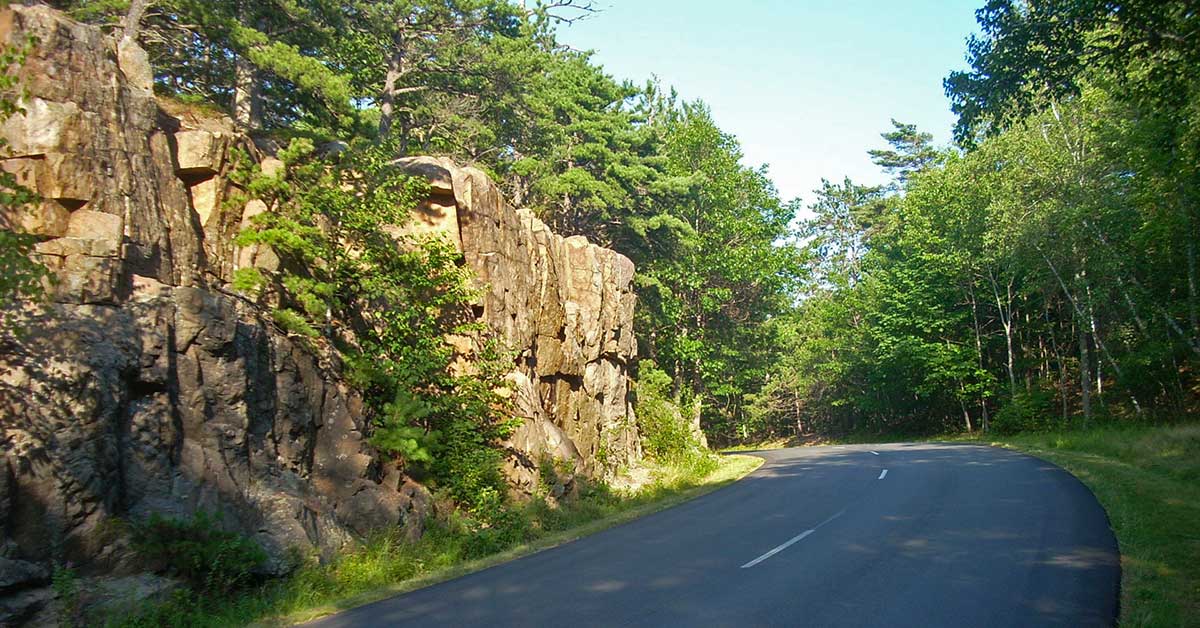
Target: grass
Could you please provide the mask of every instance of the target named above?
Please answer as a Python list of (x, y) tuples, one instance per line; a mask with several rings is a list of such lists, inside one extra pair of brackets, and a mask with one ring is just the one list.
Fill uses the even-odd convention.
[(1048, 460), (1072, 472), (1091, 489), (1108, 514), (1120, 547), (1122, 572), (1120, 625), (1125, 626), (1200, 626), (1200, 425), (1146, 427), (1108, 427), (1082, 431), (1022, 434), (1003, 438), (992, 444), (1013, 448)]
[(280, 626), (294, 624), (441, 582), (539, 551), (554, 547), (678, 504), (734, 482), (763, 464), (760, 458), (745, 456), (706, 456), (681, 465), (658, 468), (653, 483), (633, 493), (614, 492), (603, 486), (582, 487), (579, 497), (553, 509), (539, 498), (514, 511), (504, 527), (471, 533), (458, 518), (432, 524), (423, 537), (413, 543), (393, 535), (379, 535), (327, 565), (307, 564), (287, 578), (272, 581), (232, 597), (215, 598), (181, 590), (165, 602), (124, 610), (107, 618), (107, 626), (222, 626), (241, 625)]
[[(1056, 432), (1023, 433), (1009, 436), (950, 435), (912, 440), (981, 442), (1014, 449), (1048, 460), (1070, 471), (1089, 487), (1107, 512), (1120, 548), (1122, 570), (1120, 624), (1126, 627), (1170, 626), (1175, 627), (1200, 627), (1200, 424), (1168, 426), (1137, 425), (1100, 427)], [(832, 440), (820, 444), (848, 444), (891, 442), (905, 439), (884, 436), (876, 438), (851, 437)], [(784, 438), (736, 448), (742, 450), (781, 448), (797, 444)]]

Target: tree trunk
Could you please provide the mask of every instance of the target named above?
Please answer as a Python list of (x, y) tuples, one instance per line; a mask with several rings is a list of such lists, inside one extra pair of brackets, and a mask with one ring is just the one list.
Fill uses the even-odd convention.
[(1089, 349), (1088, 332), (1084, 321), (1080, 321), (1078, 327), (1078, 338), (1080, 358), (1079, 370), (1081, 397), (1081, 406), (1083, 417), (1083, 424), (1085, 428), (1089, 427), (1091, 420), (1091, 371)]
[(243, 129), (253, 129), (261, 127), (261, 89), (256, 70), (248, 58), (244, 55), (239, 54), (235, 61), (235, 82), (233, 98), (233, 117), (236, 123)]
[(379, 133), (380, 137), (386, 137), (391, 131), (394, 124), (396, 100), (398, 84), (403, 74), (406, 59), (403, 33), (398, 30), (393, 36), (392, 47), (392, 53), (388, 59), (383, 88), (380, 97), (380, 112)]
[[(1085, 280), (1085, 288), (1088, 301), (1087, 306), (1088, 322), (1091, 338), (1099, 338), (1098, 330), (1090, 285), (1086, 285), (1086, 277)], [(1103, 358), (1100, 356), (1096, 356), (1095, 363), (1095, 388), (1097, 397), (1101, 405), (1104, 406), (1103, 393)]]
[(1198, 314), (1197, 299), (1197, 265), (1194, 239), (1189, 237), (1187, 241), (1186, 252), (1187, 253), (1188, 304), (1189, 318), (1192, 330), (1192, 339), (1194, 345), (1200, 337), (1200, 314)]
[[(1058, 270), (1042, 250), (1034, 245), (1042, 255), (1059, 284), (1072, 307), (1076, 318), (1084, 325), (1090, 318), (1068, 288)], [(1106, 358), (1118, 379), (1123, 379), (1123, 374), (1119, 364), (1108, 349), (1099, 334), (1093, 333), (1091, 337), (1102, 355)], [(1136, 397), (1131, 392), (1130, 399), (1138, 415), (1142, 415), (1142, 408)], [(1080, 280), (1081, 276), (1077, 274), (1076, 279)]]
[(1059, 376), (1059, 393), (1061, 404), (1061, 415), (1063, 428), (1067, 425), (1069, 413), (1067, 396), (1068, 386), (1068, 379), (1066, 366), (1061, 353), (1057, 338), (1056, 330), (1051, 319), (1048, 302), (1045, 305), (1045, 318), (1050, 336), (1051, 348), (1058, 366)]
[(148, 4), (148, 0), (132, 0), (122, 24), (122, 37), (136, 42), (138, 38), (141, 21)]
[(996, 280), (990, 268), (988, 275), (1002, 326), (1005, 334), (1006, 346), (1006, 368), (1010, 386), (1010, 395), (1015, 395), (1016, 390), (1015, 361), (1013, 343), (1013, 323), (1012, 306), (1013, 296), (1011, 279), (1006, 285), (1006, 300), (1002, 303)]
[[(980, 371), (985, 371), (984, 366), (981, 337), (981, 330), (978, 315), (978, 310), (976, 297), (974, 291), (973, 285), (970, 285), (968, 291), (972, 312), (975, 341), (977, 352), (977, 363)], [(989, 429), (989, 419), (987, 405), (986, 395), (985, 391), (980, 391), (979, 402), (981, 409), (981, 429), (986, 433)], [(970, 423), (968, 414), (968, 427)]]

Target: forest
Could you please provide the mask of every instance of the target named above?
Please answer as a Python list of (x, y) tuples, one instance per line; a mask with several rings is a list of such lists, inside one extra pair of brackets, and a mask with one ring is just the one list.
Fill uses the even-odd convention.
[[(151, 53), (157, 92), (179, 101), (225, 112), (249, 132), (292, 150), (293, 159), (315, 163), (337, 151), (360, 172), (405, 153), (449, 155), (487, 170), (516, 205), (530, 207), (561, 235), (582, 235), (629, 256), (637, 264), (639, 375), (691, 417), (698, 416), (710, 441), (721, 445), (795, 435), (918, 434), (982, 430), (1017, 431), (1118, 420), (1180, 417), (1195, 409), (1200, 338), (1196, 245), (1200, 220), (1200, 49), (1196, 11), (1188, 2), (1056, 0), (1034, 4), (992, 0), (977, 12), (981, 31), (966, 44), (970, 70), (950, 74), (943, 85), (958, 119), (953, 146), (935, 146), (931, 135), (900, 121), (881, 135), (889, 147), (869, 152), (892, 181), (881, 187), (826, 180), (810, 207), (780, 198), (765, 167), (745, 165), (737, 139), (719, 128), (708, 107), (652, 80), (640, 85), (614, 80), (585, 53), (559, 43), (555, 29), (594, 13), (593, 4), (569, 0), (530, 5), (505, 0), (56, 1), (58, 7), (143, 43)], [(288, 307), (280, 320), (315, 335), (330, 304), (350, 302), (336, 272), (283, 279), (271, 288)], [(287, 246), (300, 258), (328, 253), (309, 241), (313, 206), (338, 200), (276, 189), (293, 199), (297, 212), (246, 238)], [(398, 355), (387, 385), (362, 374), (383, 405), (412, 408), (411, 391), (455, 388), (417, 366), (428, 359)], [(401, 320), (395, 337), (378, 339), (381, 352), (435, 331)], [(392, 441), (415, 435), (407, 422)], [(404, 195), (373, 199), (375, 209)]]
[(807, 272), (794, 310), (772, 321), (779, 335), (780, 357), (748, 408), (749, 432), (923, 434), (990, 429), (1005, 432), (1088, 426), (1100, 422), (1182, 418), (1195, 410), (1200, 339), (1197, 285), (1198, 194), (1200, 152), (1198, 15), (1191, 3), (1061, 1), (1025, 3), (992, 0), (976, 13), (982, 32), (968, 42), (969, 71), (950, 74), (943, 83), (958, 118), (955, 147), (931, 147), (930, 136), (902, 122), (883, 135), (891, 149), (870, 151), (873, 161), (893, 176), (892, 184), (881, 187), (826, 182), (803, 230)]

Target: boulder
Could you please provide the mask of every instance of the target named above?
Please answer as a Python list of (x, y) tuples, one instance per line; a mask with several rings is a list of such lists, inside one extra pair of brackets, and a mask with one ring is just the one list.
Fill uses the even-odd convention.
[(143, 49), (132, 39), (128, 37), (122, 37), (117, 44), (117, 52), (118, 66), (129, 88), (137, 90), (145, 94), (151, 94), (153, 89), (153, 72), (147, 52)]
[(214, 175), (220, 170), (224, 160), (229, 138), (225, 134), (206, 130), (183, 130), (175, 134), (177, 172), (183, 176), (200, 179)]
[(48, 584), (50, 577), (50, 570), (44, 565), (31, 562), (0, 557), (0, 593), (34, 586)]

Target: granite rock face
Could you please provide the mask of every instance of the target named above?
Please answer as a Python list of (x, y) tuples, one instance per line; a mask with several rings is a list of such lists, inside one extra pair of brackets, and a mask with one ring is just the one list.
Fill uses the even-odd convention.
[(429, 179), (432, 195), (418, 210), (416, 233), (441, 233), (461, 250), (483, 293), (477, 312), (506, 346), (518, 352), (516, 369), (510, 376), (516, 409), (525, 422), (510, 439), (509, 478), (517, 489), (531, 493), (539, 480), (538, 468), (548, 461), (557, 463), (568, 483), (574, 472), (620, 484), (627, 480), (618, 471), (637, 465), (642, 456), (629, 386), (629, 369), (635, 357), (633, 263), (622, 254), (591, 244), (582, 236), (564, 237), (554, 234), (528, 210), (511, 208), (486, 174), (475, 168), (458, 166), (449, 159), (417, 157), (398, 160), (398, 164), (412, 174)]
[[(228, 288), (235, 270), (244, 266), (276, 271), (281, 261), (268, 247), (237, 248), (232, 240), (254, 215), (271, 209), (262, 200), (233, 204), (240, 191), (230, 179), (234, 149), (251, 156), (268, 176), (284, 168), (225, 120), (206, 117), (153, 98), (145, 54), (132, 42), (115, 40), (43, 6), (0, 8), (0, 46), (35, 36), (39, 42), (20, 70), (24, 111), (0, 126), (10, 148), (0, 165), (45, 199), (36, 208), (0, 208), (0, 226), (38, 234), (37, 255), (55, 274), (48, 305), (11, 312), (11, 319), (24, 333), (0, 330), (0, 625), (31, 617), (44, 602), (50, 564), (72, 562), (85, 577), (132, 574), (143, 570), (116, 520), (138, 520), (154, 513), (184, 517), (202, 509), (223, 513), (223, 526), (255, 538), (268, 552), (270, 572), (286, 572), (294, 552), (328, 555), (374, 529), (399, 527), (416, 536), (434, 507), (428, 490), (383, 461), (365, 439), (370, 424), (358, 395), (341, 380), (333, 352), (308, 346), (275, 327), (264, 311)], [(554, 497), (570, 491), (579, 475), (617, 482), (642, 459), (627, 377), (635, 352), (631, 261), (579, 238), (559, 238), (527, 211), (510, 208), (483, 172), (434, 158), (407, 158), (398, 164), (431, 182), (431, 196), (398, 231), (448, 236), (477, 276), (482, 294), (474, 312), (517, 356), (508, 393), (524, 423), (510, 440), (506, 471), (516, 493), (528, 494), (549, 483)], [(552, 480), (540, 477), (548, 463), (556, 470)]]
[[(35, 35), (39, 43), (21, 69), (25, 112), (9, 119), (0, 130), (11, 148), (0, 164), (45, 199), (40, 206), (19, 211), (0, 207), (0, 223), (38, 233), (37, 255), (58, 277), (49, 287), (50, 305), (14, 312), (13, 322), (25, 333), (0, 332), (0, 598), (37, 601), (42, 598), (26, 592), (46, 583), (46, 567), (53, 561), (77, 564), (83, 573), (129, 573), (141, 569), (113, 520), (136, 520), (154, 512), (183, 517), (201, 509), (222, 512), (224, 526), (255, 538), (270, 553), (269, 571), (288, 570), (290, 551), (327, 554), (373, 529), (401, 526), (418, 535), (433, 504), (427, 490), (384, 464), (364, 439), (366, 422), (360, 398), (342, 382), (329, 363), (271, 325), (262, 311), (226, 289), (236, 265), (278, 263), (269, 250), (238, 250), (231, 241), (250, 213), (267, 209), (261, 201), (228, 211), (230, 148), (258, 154), (226, 121), (200, 120), (165, 113), (146, 87), (146, 68), (119, 65), (144, 62), (144, 55), (45, 7), (12, 6), (0, 11), (0, 46)], [(0, 603), (0, 625), (29, 609)]]

